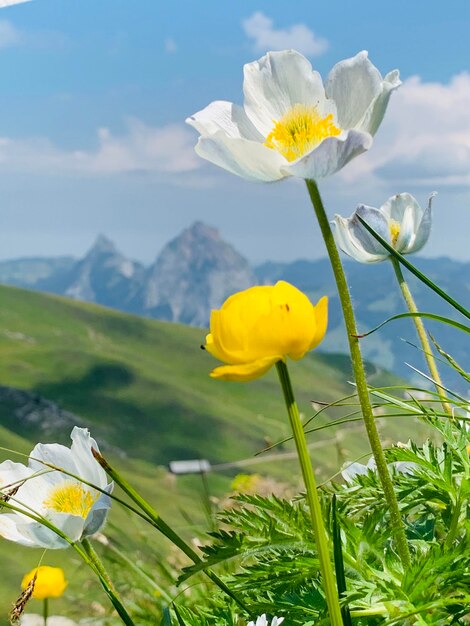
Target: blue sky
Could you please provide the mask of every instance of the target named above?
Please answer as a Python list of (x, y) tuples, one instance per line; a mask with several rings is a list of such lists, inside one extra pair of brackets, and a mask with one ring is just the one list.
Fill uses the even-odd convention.
[(252, 260), (314, 258), (324, 254), (301, 181), (264, 185), (247, 183), (199, 160), (193, 151), (197, 134), (183, 123), (186, 117), (217, 98), (242, 102), (242, 66), (274, 47), (298, 47), (325, 76), (334, 63), (365, 48), (382, 73), (398, 67), (405, 83), (393, 97), (387, 117), (370, 152), (321, 185), (330, 211), (349, 215), (358, 203), (381, 204), (389, 195), (408, 190), (424, 203), (430, 191), (440, 191), (435, 203), (435, 228), (425, 255), (447, 254), (470, 261), (467, 236), (470, 218), (470, 2), (457, 0), (451, 3), (398, 0), (392, 3), (300, 0), (294, 3), (253, 1), (223, 2), (131, 0), (35, 0), (0, 10), (0, 72), (2, 88), (0, 103), (0, 177), (2, 228), (0, 232), (0, 258), (40, 255), (83, 254), (99, 231), (111, 237), (125, 254), (149, 263), (165, 242), (198, 218), (219, 228), (224, 236)]

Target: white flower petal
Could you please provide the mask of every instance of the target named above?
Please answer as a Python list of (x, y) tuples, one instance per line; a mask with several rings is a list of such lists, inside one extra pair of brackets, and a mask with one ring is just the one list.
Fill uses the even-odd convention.
[[(33, 471), (38, 472), (44, 471), (48, 469), (46, 463), (65, 470), (73, 474), (77, 474), (77, 469), (72, 454), (71, 449), (59, 444), (44, 444), (40, 443), (35, 446), (30, 455), (29, 462), (29, 466)], [(57, 471), (45, 474), (45, 479), (50, 482), (56, 482)]]
[[(35, 542), (36, 546), (51, 549), (60, 549), (67, 548), (70, 544), (64, 539), (63, 539), (52, 530), (38, 522), (34, 522), (26, 527), (23, 532), (28, 532), (30, 538)], [(84, 525), (84, 521), (82, 517), (64, 513), (48, 512), (47, 516), (47, 520), (61, 531), (73, 542), (78, 541), (82, 535)]]
[(73, 457), (77, 475), (87, 481), (101, 488), (105, 488), (108, 483), (106, 473), (93, 456), (91, 450), (93, 448), (99, 452), (99, 448), (97, 443), (90, 435), (88, 429), (84, 428), (74, 427), (71, 436), (72, 441), (71, 452)]
[[(53, 531), (40, 523), (24, 516), (12, 513), (0, 515), (0, 536), (6, 539), (25, 546), (53, 549), (65, 548), (69, 546), (68, 542), (63, 539)], [(67, 530), (72, 531), (74, 540), (79, 539), (84, 520), (72, 522), (68, 520), (59, 520), (59, 524), (51, 519), (49, 521), (62, 530), (67, 534)]]
[(403, 254), (408, 253), (413, 246), (415, 238), (415, 232), (413, 210), (413, 206), (407, 206), (404, 213), (400, 226), (400, 230), (395, 247), (397, 251)]
[(368, 150), (372, 143), (372, 138), (370, 134), (352, 130), (343, 135), (336, 137), (329, 137), (325, 139), (314, 149), (289, 165), (285, 164), (282, 168), (282, 172), (288, 175), (296, 176), (300, 178), (317, 180), (330, 175), (341, 169), (345, 165), (354, 157)]
[(391, 93), (401, 85), (401, 82), (398, 70), (394, 70), (387, 74), (383, 80), (380, 93), (375, 97), (369, 106), (360, 122), (357, 126), (360, 129), (373, 135), (376, 133), (383, 119), (390, 97)]
[(288, 50), (279, 52), (270, 52), (257, 61), (244, 65), (244, 84), (243, 88), (245, 98), (244, 107), (247, 115), (259, 132), (265, 137), (271, 132), (274, 123), (296, 104), (317, 105), (321, 111), (325, 101), (325, 93), (321, 77), (317, 72), (313, 71), (310, 62), (301, 54), (293, 50)]
[(343, 252), (359, 262), (368, 263), (375, 263), (383, 260), (387, 257), (383, 255), (375, 255), (365, 251), (363, 247), (359, 243), (352, 234), (349, 228), (349, 220), (336, 215), (334, 219), (335, 230), (334, 234), (337, 244)]
[(264, 139), (256, 129), (247, 116), (243, 108), (227, 101), (214, 101), (205, 108), (186, 119), (186, 123), (192, 126), (203, 136), (210, 136), (220, 130), (224, 131), (228, 137), (244, 138), (256, 141), (263, 142)]
[(5, 513), (0, 515), (0, 536), (10, 541), (30, 547), (37, 547), (33, 540), (29, 535), (29, 533), (22, 532), (25, 526), (30, 524), (27, 522), (18, 522), (21, 520), (20, 516), (13, 513)]
[[(19, 622), (20, 626), (44, 626), (44, 616), (37, 614), (33, 614), (25, 613), (21, 618)], [(53, 615), (49, 615), (47, 618), (47, 626), (78, 626), (78, 623), (66, 617)]]
[(33, 475), (21, 487), (13, 498), (14, 504), (20, 508), (23, 508), (29, 512), (33, 512), (40, 515), (43, 515), (45, 511), (44, 500), (50, 488), (50, 483), (41, 475)]
[(7, 491), (20, 485), (22, 481), (28, 478), (33, 474), (32, 470), (23, 464), (14, 462), (10, 460), (0, 463), (0, 491)]
[(416, 252), (420, 250), (426, 243), (429, 237), (431, 231), (432, 223), (432, 217), (431, 204), (430, 202), (424, 213), (417, 229), (414, 243), (408, 252)]
[(7, 492), (14, 488), (18, 488), (18, 491), (12, 496), (11, 500), (14, 505), (28, 511), (33, 511), (39, 514), (43, 512), (43, 505), (41, 497), (41, 493), (44, 489), (47, 483), (42, 476), (37, 476), (33, 470), (25, 465), (7, 460), (0, 465), (0, 490)]
[(335, 229), (335, 238), (339, 247), (347, 254), (359, 262), (368, 263), (375, 263), (380, 262), (388, 258), (388, 253), (368, 232), (357, 219), (356, 214), (359, 209), (361, 214), (368, 223), (383, 234), (384, 225), (379, 223), (379, 217), (374, 213), (379, 211), (371, 207), (366, 207), (362, 204), (350, 218), (343, 218), (337, 214), (334, 219)]
[(388, 255), (388, 253), (382, 245), (363, 225), (359, 220), (359, 217), (379, 235), (389, 243), (391, 243), (391, 235), (388, 221), (382, 212), (378, 209), (364, 205), (359, 205), (354, 213), (351, 217), (349, 223), (351, 231), (360, 244), (369, 252), (373, 254)]
[(403, 193), (397, 194), (389, 198), (380, 209), (382, 211), (392, 219), (401, 224), (405, 212), (408, 207), (412, 207), (413, 218), (413, 222), (416, 228), (419, 224), (423, 215), (423, 211), (416, 199), (410, 194), (405, 192)]
[(333, 99), (336, 103), (339, 126), (344, 129), (356, 128), (368, 110), (371, 104), (382, 93), (382, 78), (380, 72), (369, 60), (367, 51), (362, 51), (355, 56), (341, 61), (332, 68), (325, 87), (327, 97)]
[(195, 150), (198, 154), (216, 165), (248, 180), (255, 181), (270, 182), (284, 178), (287, 174), (281, 172), (281, 168), (287, 161), (281, 154), (264, 146), (263, 144), (247, 140), (228, 137), (220, 131), (209, 137), (200, 137)]
[[(92, 535), (99, 531), (105, 523), (107, 518), (108, 513), (111, 506), (111, 498), (105, 494), (101, 494), (99, 498), (90, 511), (85, 521), (83, 532), (83, 536), (87, 536)], [(106, 489), (107, 493), (111, 493), (114, 485), (110, 484)]]
[(402, 461), (398, 461), (391, 464), (396, 472), (406, 474), (413, 474), (415, 470), (420, 469), (420, 465), (414, 462)]
[(358, 475), (367, 475), (369, 468), (365, 465), (358, 462), (354, 462), (349, 464), (341, 470), (341, 474), (344, 479), (348, 483), (352, 483)]

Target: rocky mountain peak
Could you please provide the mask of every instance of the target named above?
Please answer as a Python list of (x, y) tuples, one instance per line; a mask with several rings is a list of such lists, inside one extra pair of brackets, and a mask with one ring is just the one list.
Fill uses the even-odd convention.
[(116, 247), (113, 241), (103, 235), (99, 235), (93, 245), (82, 260), (78, 262), (71, 273), (65, 295), (76, 299), (97, 302), (109, 306), (125, 308), (128, 302), (134, 298), (135, 294), (140, 287), (140, 283), (144, 270), (140, 264), (125, 257)]
[(230, 293), (249, 287), (255, 283), (255, 276), (247, 260), (228, 243), (224, 241), (217, 230), (201, 222), (196, 222), (167, 244), (148, 271), (145, 290), (142, 300), (144, 310), (151, 316), (201, 326), (207, 325), (209, 311), (214, 308), (218, 308)]
[(188, 228), (183, 231), (180, 236), (182, 238), (198, 240), (204, 239), (208, 239), (216, 241), (222, 241), (219, 231), (215, 228), (204, 223), (200, 221), (196, 221)]
[(92, 259), (104, 255), (121, 255), (116, 246), (113, 241), (104, 235), (100, 233), (91, 247), (87, 252), (84, 258)]

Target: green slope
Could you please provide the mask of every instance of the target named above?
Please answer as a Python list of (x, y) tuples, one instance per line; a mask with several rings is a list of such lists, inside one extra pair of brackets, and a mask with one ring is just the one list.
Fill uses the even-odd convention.
[[(263, 447), (266, 435), (273, 439), (287, 434), (287, 424), (274, 371), (259, 381), (248, 384), (223, 383), (209, 379), (208, 372), (217, 363), (199, 347), (205, 338), (202, 330), (134, 317), (103, 308), (37, 293), (0, 286), (0, 384), (33, 390), (45, 397), (56, 401), (64, 408), (79, 415), (97, 437), (135, 457), (161, 464), (173, 459), (204, 455), (214, 462), (226, 462), (249, 456)], [(352, 391), (347, 382), (350, 375), (346, 357), (323, 355), (316, 352), (291, 368), (302, 410), (310, 413), (310, 400), (330, 401)], [(31, 429), (27, 434), (6, 414), (0, 415), (3, 424), (30, 439), (38, 434)], [(66, 441), (69, 434), (58, 432), (56, 436)]]
[[(225, 383), (212, 380), (207, 375), (216, 362), (199, 347), (204, 340), (203, 330), (138, 318), (100, 307), (9, 287), (0, 287), (0, 384), (31, 390), (59, 403), (61, 407), (76, 414), (81, 425), (86, 425), (114, 461), (175, 524), (186, 523), (178, 510), (183, 509), (201, 519), (197, 498), (188, 491), (194, 483), (182, 480), (176, 497), (163, 466), (171, 459), (206, 457), (214, 464), (234, 464), (229, 473), (237, 473), (237, 461), (250, 459), (265, 446), (266, 440), (276, 441), (288, 434), (288, 427), (275, 372), (250, 384)], [(312, 413), (311, 400), (330, 401), (351, 393), (349, 364), (347, 357), (316, 352), (290, 367), (301, 410), (307, 416)], [(0, 445), (27, 453), (36, 440), (69, 442), (69, 429), (58, 428), (46, 436), (35, 426), (26, 427), (14, 419), (9, 406), (0, 406)], [(13, 597), (22, 573), (38, 561), (38, 551), (12, 550), (3, 543), (0, 547), (0, 556), (4, 564), (0, 592), (0, 612)], [(323, 477), (337, 470), (338, 458), (333, 429), (326, 429), (315, 436), (313, 455)], [(278, 459), (263, 465), (253, 465), (253, 470), (267, 472), (281, 479), (296, 482), (297, 468), (295, 461), (287, 458), (281, 463)], [(360, 428), (348, 430), (341, 444), (344, 453), (352, 459), (368, 450), (364, 431)], [(402, 422), (386, 425), (384, 433), (392, 439), (404, 439), (416, 428), (416, 424)], [(219, 493), (228, 487), (228, 481), (215, 472), (210, 477), (212, 491)], [(120, 525), (127, 523), (123, 513), (112, 510), (111, 522)], [(374, 375), (374, 384), (390, 382), (389, 375), (377, 371)], [(238, 467), (248, 472), (252, 467), (241, 462)], [(338, 414), (331, 411), (321, 419), (330, 419)], [(281, 451), (292, 450), (289, 443)], [(54, 555), (53, 560), (62, 559), (63, 555)], [(70, 563), (77, 565), (72, 553)]]

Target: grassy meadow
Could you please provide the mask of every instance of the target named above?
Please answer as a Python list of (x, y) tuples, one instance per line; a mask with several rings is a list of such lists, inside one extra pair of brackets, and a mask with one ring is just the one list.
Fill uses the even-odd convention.
[[(298, 463), (288, 454), (293, 449), (290, 441), (270, 451), (265, 462), (254, 456), (268, 444), (288, 436), (289, 429), (275, 371), (257, 381), (243, 385), (214, 381), (207, 376), (216, 361), (200, 348), (205, 332), (200, 329), (139, 318), (92, 305), (9, 287), (0, 287), (0, 384), (33, 391), (77, 415), (79, 425), (88, 427), (100, 444), (102, 451), (163, 515), (188, 538), (204, 529), (204, 516), (200, 500), (199, 478), (174, 478), (165, 468), (171, 459), (208, 458), (217, 468), (208, 476), (211, 493), (220, 496), (229, 491), (231, 477), (237, 473), (254, 471), (298, 485)], [(300, 407), (305, 417), (313, 415), (311, 401), (329, 402), (351, 393), (349, 360), (346, 356), (315, 352), (290, 367)], [(347, 449), (341, 439), (334, 439), (338, 429), (328, 428), (309, 436), (313, 457), (320, 468), (320, 478), (326, 479), (342, 460), (355, 458), (369, 451), (362, 424), (347, 427)], [(0, 405), (0, 446), (27, 454), (36, 441), (59, 441), (68, 445), (70, 430), (52, 426), (45, 434), (38, 425), (19, 422), (7, 402)], [(2, 541), (0, 545), (2, 568), (0, 592), (0, 614), (4, 620), (11, 604), (17, 595), (22, 574), (37, 564), (42, 551), (28, 549)], [(70, 582), (69, 589), (61, 603), (70, 610), (70, 598), (76, 598), (76, 607), (88, 606), (94, 597), (106, 604), (105, 597), (71, 550), (46, 554), (45, 563), (63, 565)], [(114, 504), (107, 530), (113, 536), (118, 528), (128, 528), (127, 537), (137, 540), (130, 550), (137, 549), (139, 533), (148, 532)], [(404, 440), (421, 428), (415, 421), (400, 419), (381, 423), (382, 434), (387, 441)], [(369, 381), (375, 385), (393, 384), (397, 379), (374, 368)], [(339, 416), (338, 410), (330, 409), (317, 418), (318, 425)], [(157, 545), (163, 555), (169, 548), (163, 539)], [(2, 458), (25, 459), (2, 451)]]

